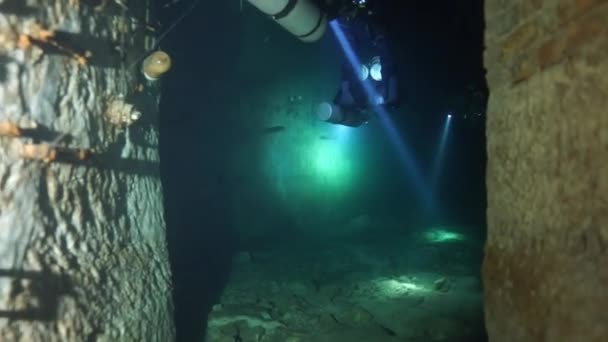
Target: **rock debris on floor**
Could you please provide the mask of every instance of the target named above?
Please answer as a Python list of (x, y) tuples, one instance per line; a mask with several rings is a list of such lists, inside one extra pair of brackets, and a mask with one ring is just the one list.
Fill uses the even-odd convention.
[(231, 278), (220, 301), (208, 316), (207, 342), (324, 342), (366, 342), (413, 341), (417, 342), (448, 341), (480, 341), (483, 319), (479, 273), (482, 242), (462, 240), (445, 243), (418, 238), (421, 234), (391, 238), (384, 236), (379, 241), (351, 242), (321, 246), (295, 247), (291, 246), (273, 250), (255, 251), (242, 251), (235, 257)]

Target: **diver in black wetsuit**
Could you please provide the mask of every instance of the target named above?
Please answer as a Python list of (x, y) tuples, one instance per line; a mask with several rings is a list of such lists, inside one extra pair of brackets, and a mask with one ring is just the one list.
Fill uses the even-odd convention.
[(374, 21), (372, 8), (365, 6), (365, 2), (350, 0), (347, 4), (343, 1), (331, 8), (326, 9), (330, 19), (336, 20), (353, 50), (359, 65), (354, 65), (347, 55), (342, 68), (341, 84), (332, 103), (322, 103), (319, 107), (317, 114), (320, 119), (332, 123), (356, 127), (366, 123), (380, 107), (396, 106), (398, 99), (396, 74), (393, 60), (388, 47), (387, 37), (380, 24)]

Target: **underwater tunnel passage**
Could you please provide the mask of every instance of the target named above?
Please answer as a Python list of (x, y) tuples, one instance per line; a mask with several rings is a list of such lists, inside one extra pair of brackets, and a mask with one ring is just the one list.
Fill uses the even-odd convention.
[[(428, 174), (440, 136), (440, 126), (434, 118), (445, 113), (445, 108), (412, 102), (394, 110), (387, 110), (385, 121), (377, 117), (358, 127), (328, 124), (315, 116), (319, 104), (331, 102), (340, 83), (344, 51), (332, 30), (313, 44), (303, 44), (249, 5), (237, 8), (224, 4), (222, 20), (233, 18), (237, 25), (219, 34), (214, 30), (214, 53), (184, 56), (176, 49), (171, 51), (175, 67), (167, 77), (163, 108), (172, 112), (163, 131), (167, 207), (174, 213), (167, 215), (174, 235), (170, 244), (175, 256), (174, 276), (183, 286), (176, 300), (178, 331), (203, 332), (210, 341), (239, 337), (246, 340), (263, 331), (264, 338), (295, 339), (298, 331), (310, 331), (310, 322), (323, 321), (322, 328), (307, 338), (334, 341), (362, 338), (383, 342), (408, 337), (424, 338), (424, 334), (468, 336), (470, 342), (483, 336), (478, 269), (481, 259), (483, 220), (480, 208), (464, 214), (450, 202), (481, 206), (478, 199), (483, 197), (479, 165), (454, 166), (442, 185), (455, 180), (481, 190), (454, 193), (451, 198), (444, 197), (445, 188), (440, 189), (444, 206), (452, 210), (436, 216), (421, 213), (427, 208), (402, 158), (410, 157), (423, 184), (431, 179)], [(206, 268), (199, 274), (193, 270), (221, 248), (225, 242), (236, 249), (218, 256), (228, 276), (212, 280)], [(435, 310), (450, 297), (450, 311), (466, 307), (461, 324), (441, 319)], [(468, 130), (472, 142), (483, 132), (464, 119), (458, 135)], [(187, 18), (175, 36), (186, 33), (203, 20), (195, 15), (192, 24)], [(214, 283), (213, 297), (194, 292), (196, 286), (207, 286), (205, 282)], [(167, 38), (165, 49), (171, 45), (193, 48), (189, 40)], [(428, 322), (416, 331), (406, 328), (405, 320)], [(420, 80), (410, 76), (411, 82), (404, 81), (404, 90), (417, 85)], [(173, 152), (190, 146), (187, 160)], [(466, 152), (478, 158), (481, 142)], [(222, 242), (213, 235), (229, 231), (232, 235)], [(379, 80), (377, 64), (371, 64), (372, 78)], [(218, 22), (218, 13), (204, 21), (212, 26)], [(465, 148), (455, 148), (454, 159), (465, 155)], [(333, 289), (342, 293), (333, 298), (339, 306), (331, 304)], [(410, 146), (398, 146), (406, 135)], [(430, 45), (425, 54), (436, 53)], [(429, 332), (430, 325), (443, 327)], [(391, 40), (402, 32), (392, 31)], [(294, 305), (302, 310), (289, 312)], [(223, 209), (210, 209), (221, 203)], [(419, 99), (434, 104), (437, 100)], [(403, 52), (397, 40), (398, 54)]]
[[(606, 1), (592, 1), (474, 1), (441, 3), (389, 2), (387, 37), (397, 40), (398, 75), (405, 94), (401, 108), (387, 116), (399, 135), (406, 136), (424, 179), (431, 178), (445, 112), (454, 111), (448, 152), (443, 159), (435, 199), (441, 202), (440, 215), (422, 217), (423, 206), (382, 121), (362, 116), (354, 121), (370, 122), (352, 130), (319, 122), (313, 114), (319, 103), (332, 101), (340, 87), (342, 50), (331, 34), (314, 36), (315, 43), (300, 44), (323, 26), (324, 17), (317, 16), (289, 34), (245, 2), (221, 1), (195, 6), (200, 1), (174, 0), (161, 1), (138, 1), (5, 0), (0, 3), (0, 297), (0, 340), (115, 340), (178, 341), (236, 339), (303, 338), (300, 331), (316, 331), (312, 341), (454, 340), (481, 337), (483, 303), (490, 341), (606, 341), (603, 317), (606, 262), (606, 100)], [(482, 85), (481, 50), (482, 4), (486, 7), (487, 78), (492, 92), (486, 125), (477, 90), (469, 90), (469, 84)], [(482, 304), (478, 271), (484, 230), (484, 130), (488, 137), (488, 224)], [(162, 47), (172, 57), (156, 59), (162, 69), (152, 70), (141, 64), (165, 34)], [(285, 21), (301, 1), (278, 0), (272, 3), (286, 6), (272, 19)], [(371, 58), (366, 77), (378, 80), (378, 64)], [(374, 1), (356, 1), (353, 13), (367, 11)], [(172, 30), (161, 30), (154, 21), (158, 13)], [(458, 312), (456, 321), (445, 313)], [(157, 107), (162, 87), (161, 112)]]
[[(404, 103), (389, 116), (397, 132), (406, 137), (424, 175), (430, 177), (447, 111), (454, 113), (435, 197), (441, 201), (441, 217), (422, 217), (422, 205), (394, 149), (393, 141), (378, 119), (354, 129), (321, 123), (313, 114), (320, 102), (331, 102), (340, 86), (342, 49), (330, 33), (307, 45), (300, 42), (323, 25), (323, 17), (298, 22), (316, 26), (289, 34), (245, 2), (219, 1), (196, 7), (198, 1), (179, 0), (149, 1), (3, 0), (0, 7), (0, 341), (94, 340), (195, 341), (273, 340), (352, 341), (483, 341), (486, 323), (489, 341), (605, 341), (606, 235), (607, 104), (606, 1), (487, 1), (445, 2), (439, 12), (437, 3), (382, 1), (391, 9), (383, 18), (396, 51)], [(484, 236), (484, 130), (488, 137), (488, 240)], [(172, 59), (155, 59), (163, 68), (150, 71), (141, 62), (161, 45)], [(486, 7), (486, 76), (481, 67), (482, 7)], [(365, 14), (374, 1), (356, 1), (340, 15)], [(285, 8), (273, 19), (287, 20), (299, 1), (277, 0)], [(487, 78), (491, 91), (487, 127), (483, 110), (483, 80)], [(378, 61), (371, 57), (367, 76), (378, 80)], [(478, 274), (484, 244), (483, 288)], [(161, 15), (168, 30), (156, 26), (155, 15)]]
[[(330, 102), (339, 87), (341, 49), (325, 28), (333, 6), (318, 10), (312, 1), (265, 0), (277, 25), (245, 2), (219, 1), (197, 7), (198, 0), (137, 1), (5, 0), (0, 3), (0, 323), (0, 340), (99, 340), (191, 341), (216, 332), (229, 340), (280, 336), (300, 339), (311, 321), (318, 334), (309, 337), (315, 341), (452, 340), (480, 327), (480, 286), (477, 274), (484, 229), (485, 129), (488, 139), (488, 235), (483, 272), (485, 321), (490, 341), (607, 341), (604, 313), (606, 304), (607, 173), (606, 58), (608, 4), (601, 0), (414, 2), (383, 1), (391, 10), (387, 20), (389, 38), (397, 40), (398, 73), (404, 93), (401, 110), (373, 120), (364, 115), (352, 119), (360, 128), (339, 130), (318, 121), (313, 114), (319, 103)], [(385, 130), (389, 127), (407, 139), (423, 178), (437, 179), (434, 194), (441, 215), (424, 218), (416, 187), (403, 172), (404, 153)], [(435, 164), (445, 113), (452, 111), (449, 151)], [(147, 67), (141, 64), (166, 33), (164, 44), (174, 64), (163, 57)], [(460, 320), (454, 321), (435, 311), (451, 297), (470, 306), (450, 305)], [(369, 12), (374, 0), (347, 2), (349, 16)], [(485, 75), (481, 67), (482, 6), (485, 10)], [(487, 78), (491, 92), (486, 128), (483, 82)], [(161, 30), (154, 21), (157, 13), (174, 31)], [(368, 64), (368, 76), (378, 80), (378, 63)], [(156, 116), (160, 86), (162, 90), (161, 116)], [(158, 165), (162, 168), (163, 187), (159, 182)]]

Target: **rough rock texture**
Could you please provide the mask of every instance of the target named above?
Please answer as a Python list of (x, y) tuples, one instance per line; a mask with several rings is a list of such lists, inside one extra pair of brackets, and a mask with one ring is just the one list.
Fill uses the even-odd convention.
[(478, 273), (482, 242), (467, 239), (461, 241), (438, 243), (426, 240), (429, 231), (405, 235), (401, 232), (392, 238), (367, 236), (363, 241), (338, 244), (333, 242), (323, 246), (304, 244), (299, 247), (285, 246), (279, 249), (242, 252), (235, 257), (232, 277), (223, 294), (219, 304), (214, 307), (209, 317), (207, 342), (253, 341), (268, 342), (298, 341), (303, 342), (371, 342), (409, 341), (414, 342), (433, 342), (482, 341), (482, 315), (481, 288)]
[(487, 127), (489, 161), (487, 174), (489, 227), (485, 261), (483, 265), (487, 328), (491, 341), (586, 341), (608, 341), (608, 323), (606, 312), (608, 303), (608, 102), (608, 1), (588, 0), (507, 1), (491, 0), (486, 2), (486, 20), (487, 24), (485, 61), (491, 93), (489, 104)]
[(174, 335), (169, 270), (158, 166), (158, 147), (157, 111), (158, 86), (143, 82), (135, 64), (143, 52), (152, 47), (154, 36), (146, 27), (151, 15), (151, 1), (3, 0), (0, 4), (0, 121), (6, 129), (0, 135), (0, 341), (171, 341)]

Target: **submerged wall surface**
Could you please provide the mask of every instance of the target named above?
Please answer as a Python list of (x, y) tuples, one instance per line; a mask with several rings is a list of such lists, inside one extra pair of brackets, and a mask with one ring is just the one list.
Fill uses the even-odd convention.
[(233, 170), (236, 179), (247, 179), (240, 182), (234, 202), (236, 225), (244, 240), (281, 235), (329, 233), (348, 218), (346, 213), (363, 175), (361, 160), (365, 152), (360, 149), (361, 134), (356, 129), (336, 126), (317, 121), (313, 111), (320, 102), (333, 97), (339, 76), (340, 55), (332, 43), (329, 31), (320, 43), (304, 44), (285, 32), (275, 23), (261, 15), (257, 9), (247, 7), (246, 22), (251, 29), (244, 32), (239, 67), (242, 87), (239, 96), (238, 125), (242, 127), (243, 140), (236, 151)]
[[(320, 41), (310, 44), (302, 43), (250, 6), (245, 6), (242, 20), (244, 27), (238, 65), (240, 84), (238, 99), (239, 108), (233, 127), (240, 127), (240, 133), (234, 134), (236, 147), (232, 176), (239, 184), (234, 199), (235, 224), (244, 240), (251, 238), (270, 239), (279, 235), (292, 237), (298, 234), (320, 237), (346, 236), (372, 226), (376, 229), (395, 225), (387, 221), (413, 222), (412, 216), (419, 216), (420, 199), (415, 192), (415, 183), (399, 161), (390, 137), (377, 119), (370, 120), (369, 124), (356, 128), (330, 124), (318, 120), (314, 111), (322, 101), (332, 102), (339, 88), (343, 59), (343, 53), (332, 32), (328, 31)], [(408, 146), (414, 140), (405, 133), (402, 138)], [(400, 112), (391, 115), (402, 118), (415, 115)]]
[(599, 0), (512, 1), (486, 1), (486, 46), (485, 64), (488, 70), (487, 77), (491, 91), (487, 124), (489, 162), (487, 172), (488, 200), (488, 238), (483, 269), (487, 328), (491, 341), (608, 341), (605, 309), (608, 302), (608, 140), (608, 2)]
[(157, 107), (158, 87), (142, 81), (136, 61), (152, 45), (154, 33), (145, 27), (151, 23), (151, 1), (136, 2), (110, 1), (44, 0), (32, 1), (0, 1), (0, 341), (171, 341), (174, 336), (169, 268), (159, 175)]

